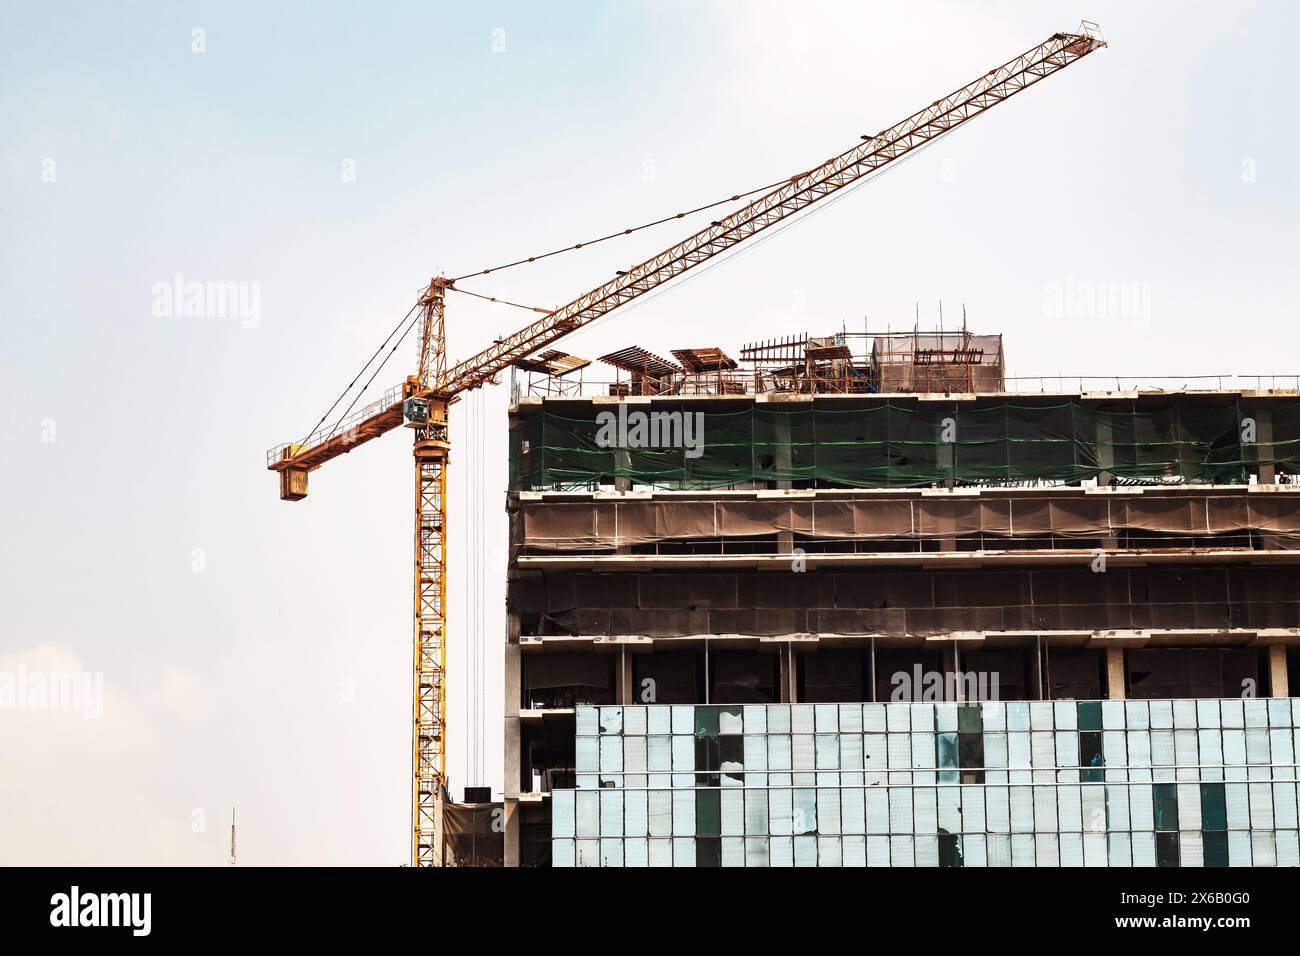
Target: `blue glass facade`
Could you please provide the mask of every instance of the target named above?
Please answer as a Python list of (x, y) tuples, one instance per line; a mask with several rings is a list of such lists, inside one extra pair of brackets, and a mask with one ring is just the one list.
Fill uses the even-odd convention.
[(1300, 711), (1289, 698), (1184, 700), (639, 706), (579, 707), (576, 719), (576, 788), (551, 792), (553, 864), (568, 866), (1300, 866), (1296, 773)]

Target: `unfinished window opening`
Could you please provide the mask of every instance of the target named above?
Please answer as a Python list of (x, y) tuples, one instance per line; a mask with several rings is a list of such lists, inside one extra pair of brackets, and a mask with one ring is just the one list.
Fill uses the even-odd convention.
[(1104, 766), (1103, 736), (1101, 730), (1084, 730), (1081, 725), (1079, 732), (1080, 781), (1084, 783), (1098, 783), (1104, 781), (1104, 771), (1100, 768)]
[(1203, 831), (1208, 835), (1208, 831), (1227, 831), (1227, 821), (1226, 790), (1224, 782), (1207, 782), (1200, 785), (1201, 821)]
[(1098, 700), (1105, 698), (1105, 666), (1104, 655), (1099, 651), (1080, 648), (1053, 647), (1045, 640), (1044, 645), (1045, 688), (1049, 699)]
[(935, 734), (937, 778), (939, 783), (957, 783), (959, 778), (957, 770), (959, 766), (958, 743), (958, 734), (954, 732), (944, 732)]
[(861, 648), (812, 652), (799, 655), (796, 659), (799, 701), (807, 703), (842, 703), (861, 702), (865, 700), (864, 692), (869, 683), (870, 656)]
[(1157, 867), (1180, 867), (1179, 834), (1175, 832), (1157, 832), (1155, 836), (1157, 863)]
[(1239, 698), (1248, 692), (1250, 696), (1258, 696), (1266, 685), (1261, 680), (1260, 650), (1250, 648), (1218, 648), (1169, 647), (1131, 649), (1125, 654), (1128, 679), (1128, 694), (1135, 699)]
[(715, 735), (697, 735), (694, 742), (695, 750), (695, 763), (694, 786), (704, 788), (720, 786), (721, 753), (719, 736)]
[(610, 654), (584, 653), (521, 654), (521, 682), (523, 693), (522, 707), (532, 709), (571, 709), (577, 706), (611, 704), (615, 702), (615, 678), (614, 659)]
[(942, 653), (936, 650), (914, 649), (878, 649), (875, 656), (875, 700), (882, 702), (930, 702), (950, 699), (944, 695), (950, 690), (952, 682), (946, 679)]
[(1158, 783), (1153, 785), (1153, 805), (1154, 823), (1156, 831), (1168, 831), (1176, 833), (1179, 828), (1177, 792), (1175, 783)]
[(964, 865), (961, 849), (961, 839), (959, 835), (940, 830), (938, 837), (939, 866), (951, 868), (960, 867)]
[(633, 659), (633, 678), (632, 699), (635, 704), (694, 704), (704, 702), (704, 663), (702, 650), (681, 650), (636, 655)]
[[(961, 653), (960, 666), (965, 683), (967, 699), (1008, 701), (1032, 699), (1037, 694), (1031, 694), (1029, 688), (1034, 685), (1030, 679), (1035, 653), (1034, 647), (1013, 647), (1009, 648), (981, 648), (965, 650)], [(971, 694), (970, 689), (973, 682), (976, 694)]]
[(543, 793), (576, 786), (576, 773), (575, 719), (571, 714), (566, 717), (557, 715), (540, 720), (521, 721), (521, 737), (520, 741), (521, 759), (519, 786), (522, 792)]
[(1203, 865), (1207, 868), (1224, 868), (1229, 867), (1228, 833), (1224, 831), (1207, 831), (1202, 834), (1203, 854)]
[(519, 821), (519, 862), (522, 867), (550, 867), (552, 863), (552, 828), (550, 806), (546, 805), (518, 804), (516, 814)]
[(958, 707), (957, 738), (958, 764), (960, 771), (960, 782), (964, 784), (981, 784), (985, 782), (984, 767), (984, 745), (982, 709), (979, 704), (964, 704)]
[(723, 651), (714, 651), (709, 654), (710, 691), (709, 702), (722, 704), (773, 703), (777, 701), (778, 671), (778, 659), (775, 653)]

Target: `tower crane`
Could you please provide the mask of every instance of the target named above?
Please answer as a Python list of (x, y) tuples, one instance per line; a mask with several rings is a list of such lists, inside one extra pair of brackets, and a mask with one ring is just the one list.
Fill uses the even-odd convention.
[(413, 865), (439, 865), (435, 836), (444, 793), (447, 728), (446, 673), (447, 469), (450, 457), (448, 410), (461, 393), (490, 384), (512, 364), (827, 197), (946, 134), (1013, 95), (1054, 74), (1106, 44), (1095, 24), (1084, 20), (1077, 32), (1056, 34), (950, 94), (807, 171), (797, 173), (709, 226), (554, 310), (538, 310), (543, 316), (465, 360), (449, 365), (446, 359), (445, 322), (446, 295), (460, 279), (433, 277), (418, 300), (419, 346), (416, 372), (360, 414), (320, 429), (301, 442), (282, 444), (268, 451), (267, 468), (279, 473), (281, 499), (295, 501), (307, 496), (309, 472), (365, 443), (404, 425), (414, 431), (415, 490), (411, 852)]

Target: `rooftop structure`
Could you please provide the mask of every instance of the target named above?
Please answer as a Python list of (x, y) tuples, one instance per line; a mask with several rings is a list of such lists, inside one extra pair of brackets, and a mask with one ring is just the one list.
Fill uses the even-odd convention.
[(685, 377), (743, 371), (694, 368), (684, 348), (666, 394), (523, 397), (512, 406), (505, 861), (507, 865), (1300, 865), (1295, 746), (1300, 710), (1288, 696), (1300, 673), (1300, 391), (1293, 387), (1010, 391), (998, 338), (959, 334), (856, 348), (834, 336), (762, 343), (739, 352), (750, 386), (741, 393), (676, 389)]

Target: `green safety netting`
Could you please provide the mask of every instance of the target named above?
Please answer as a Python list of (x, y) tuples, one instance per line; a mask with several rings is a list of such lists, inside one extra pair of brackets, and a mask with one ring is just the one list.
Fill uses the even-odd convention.
[(712, 489), (754, 481), (789, 482), (794, 487), (853, 488), (921, 487), (951, 481), (963, 484), (1077, 483), (1104, 473), (1126, 482), (1239, 484), (1261, 464), (1273, 463), (1288, 475), (1300, 472), (1300, 404), (1270, 407), (1271, 435), (1258, 433), (1257, 413), (1233, 400), (1211, 404), (1202, 396), (1171, 396), (1153, 408), (1139, 401), (1109, 403), (1105, 408), (1075, 400), (1036, 402), (1021, 397), (984, 400), (973, 406), (926, 402), (744, 403), (725, 410), (698, 412), (698, 405), (662, 401), (630, 408), (633, 413), (699, 414), (697, 455), (685, 447), (605, 447), (596, 415), (617, 406), (568, 404), (525, 409), (512, 421), (510, 443), (512, 490), (582, 489), (624, 478), (637, 485), (674, 490)]

